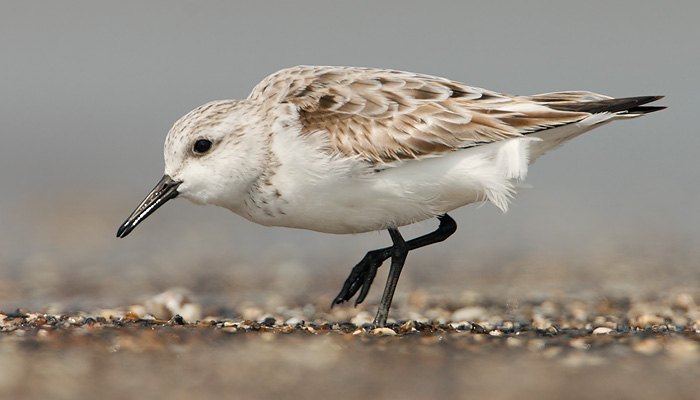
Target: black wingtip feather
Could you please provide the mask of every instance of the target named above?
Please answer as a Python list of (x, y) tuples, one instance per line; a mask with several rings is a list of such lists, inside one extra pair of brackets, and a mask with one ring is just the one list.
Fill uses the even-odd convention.
[(649, 106), (643, 107), (643, 105), (662, 99), (665, 96), (637, 96), (639, 97), (618, 98), (614, 99), (598, 100), (582, 102), (562, 103), (551, 104), (548, 106), (556, 110), (565, 111), (595, 113), (609, 112), (613, 113), (625, 111), (632, 113), (643, 114), (661, 110), (667, 107), (659, 106)]
[(629, 113), (640, 114), (645, 114), (653, 112), (662, 110), (668, 108), (665, 106), (640, 106), (642, 107), (637, 107), (627, 110)]

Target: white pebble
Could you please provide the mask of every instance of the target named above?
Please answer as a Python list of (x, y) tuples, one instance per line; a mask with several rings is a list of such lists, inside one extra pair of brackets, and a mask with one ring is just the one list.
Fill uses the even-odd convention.
[(371, 331), (370, 334), (377, 336), (395, 336), (396, 332), (393, 330), (389, 328), (383, 327), (379, 327), (381, 328), (376, 328)]

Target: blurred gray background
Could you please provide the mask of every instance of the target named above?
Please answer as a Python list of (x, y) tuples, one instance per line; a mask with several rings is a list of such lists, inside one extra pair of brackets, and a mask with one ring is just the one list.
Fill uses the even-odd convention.
[[(238, 270), (283, 277), (297, 292), (311, 269), (329, 280), (318, 292), (334, 295), (344, 277), (367, 250), (390, 243), (386, 233), (341, 236), (257, 226), (227, 211), (176, 200), (154, 214), (126, 239), (115, 239), (116, 229), (163, 175), (162, 144), (169, 127), (190, 109), (213, 99), (245, 98), (256, 83), (279, 68), (300, 64), (371, 66), (432, 74), (505, 93), (528, 94), (562, 90), (588, 90), (613, 96), (666, 95), (667, 110), (635, 120), (613, 123), (587, 134), (537, 161), (526, 180), (534, 187), (518, 196), (505, 216), (491, 205), (466, 207), (453, 213), (461, 229), (448, 241), (411, 254), (405, 271), (443, 272), (442, 280), (453, 280), (446, 271), (463, 271), (468, 278), (512, 260), (557, 257), (585, 270), (587, 264), (611, 254), (633, 256), (659, 270), (676, 264), (694, 270), (700, 233), (700, 187), (698, 183), (700, 136), (697, 128), (700, 3), (691, 1), (479, 2), (372, 1), (320, 2), (177, 2), (167, 1), (75, 2), (3, 2), (0, 14), (0, 183), (0, 308), (42, 306), (56, 301), (93, 306), (119, 304), (173, 285), (189, 287), (199, 293), (229, 290), (211, 283)], [(418, 227), (402, 229), (408, 238), (434, 228), (435, 222), (425, 222)], [(629, 275), (644, 279), (645, 269), (631, 269)], [(460, 285), (474, 285), (467, 278)], [(108, 291), (110, 287), (133, 288)]]

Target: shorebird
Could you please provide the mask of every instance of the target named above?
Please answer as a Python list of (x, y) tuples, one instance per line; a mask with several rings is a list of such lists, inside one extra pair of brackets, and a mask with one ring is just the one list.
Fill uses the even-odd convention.
[[(388, 278), (373, 325), (385, 326), (398, 279), (409, 251), (445, 240), (456, 231), (456, 222), (446, 213), (468, 204), (488, 201), (505, 211), (520, 182), (525, 178), (529, 164), (542, 154), (587, 131), (614, 120), (634, 118), (666, 107), (645, 105), (663, 96), (615, 98), (589, 92), (573, 91), (523, 96), (507, 95), (434, 76), (391, 70), (347, 67), (299, 66), (281, 70), (260, 81), (246, 100), (216, 100), (195, 109), (176, 122), (169, 132), (164, 145), (165, 175), (118, 230), (117, 237), (127, 236), (140, 222), (169, 200), (181, 196), (195, 203), (222, 206), (251, 221), (268, 226), (280, 226), (340, 234), (387, 230), (394, 245), (368, 252), (352, 270), (332, 305), (348, 301), (357, 294), (356, 305), (365, 299), (379, 267), (388, 258), (392, 259)], [(399, 227), (436, 217), (440, 225), (434, 232), (406, 241), (399, 232)]]

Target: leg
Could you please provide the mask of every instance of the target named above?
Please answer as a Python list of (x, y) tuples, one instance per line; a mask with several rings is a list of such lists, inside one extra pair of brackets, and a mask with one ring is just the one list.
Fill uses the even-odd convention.
[[(369, 291), (371, 285), (376, 275), (377, 270), (385, 260), (392, 256), (393, 247), (388, 247), (368, 252), (365, 256), (354, 268), (344, 283), (343, 287), (340, 292), (332, 302), (331, 306), (347, 301), (355, 295), (360, 288), (362, 289), (356, 300), (355, 305), (362, 303)], [(444, 214), (437, 217), (440, 221), (440, 225), (435, 231), (411, 240), (405, 243), (409, 251), (445, 240), (456, 231), (456, 223), (449, 215)]]
[(391, 265), (389, 274), (385, 288), (379, 305), (377, 314), (372, 325), (379, 327), (385, 327), (389, 311), (398, 280), (406, 259), (409, 250), (407, 244), (402, 237), (397, 229), (388, 229), (393, 242), (391, 261)]

